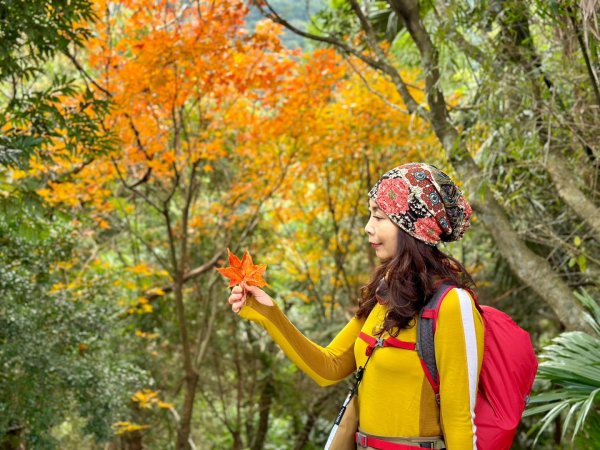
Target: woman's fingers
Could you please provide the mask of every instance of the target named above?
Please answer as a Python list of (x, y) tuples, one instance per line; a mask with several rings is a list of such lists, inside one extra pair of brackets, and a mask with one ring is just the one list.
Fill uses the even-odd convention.
[(238, 313), (244, 305), (246, 299), (246, 295), (242, 287), (238, 286), (234, 286), (229, 297), (228, 302), (231, 305), (233, 312)]
[(235, 313), (239, 313), (246, 301), (247, 295), (251, 295), (260, 303), (264, 305), (270, 306), (274, 305), (273, 299), (265, 292), (261, 289), (255, 286), (248, 285), (242, 281), (241, 285), (237, 285), (232, 288), (228, 301)]
[(243, 293), (243, 288), (239, 285), (237, 285), (233, 287), (231, 293), (234, 294), (239, 294)]
[(232, 304), (241, 300), (245, 297), (244, 296), (241, 292), (240, 294), (231, 294), (229, 297), (229, 303)]
[(237, 312), (238, 314), (244, 305), (245, 301), (238, 301), (240, 302), (233, 303), (232, 306), (232, 311), (237, 314)]

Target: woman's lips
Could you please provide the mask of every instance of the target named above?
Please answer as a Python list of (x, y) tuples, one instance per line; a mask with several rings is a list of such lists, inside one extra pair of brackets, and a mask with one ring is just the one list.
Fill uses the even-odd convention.
[(373, 248), (377, 248), (381, 246), (381, 244), (372, 243), (372, 242), (370, 243)]

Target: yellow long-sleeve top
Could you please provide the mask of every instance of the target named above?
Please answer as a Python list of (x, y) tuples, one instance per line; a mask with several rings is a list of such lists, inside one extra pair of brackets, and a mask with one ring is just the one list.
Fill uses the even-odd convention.
[[(369, 434), (391, 437), (423, 437), (444, 436), (447, 450), (459, 450), (476, 449), (476, 432), (473, 420), (478, 380), (483, 354), (483, 320), (467, 291), (455, 288), (448, 293), (440, 306), (435, 337), (436, 362), (440, 376), (440, 407), (436, 403), (433, 390), (425, 375), (416, 351), (387, 347), (377, 348), (370, 359), (359, 388), (359, 421), (361, 430)], [(291, 360), (321, 386), (334, 384), (344, 379), (365, 363), (367, 343), (357, 337), (361, 331), (373, 337), (380, 328), (387, 310), (385, 305), (377, 304), (366, 319), (352, 318), (327, 347), (317, 345), (298, 331), (277, 306), (264, 306), (250, 296), (239, 315), (262, 325)], [(399, 331), (398, 340), (416, 342), (416, 325)]]

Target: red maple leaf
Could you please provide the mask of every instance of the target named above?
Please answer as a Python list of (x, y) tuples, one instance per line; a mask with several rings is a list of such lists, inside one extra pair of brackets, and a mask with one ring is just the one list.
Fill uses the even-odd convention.
[(261, 264), (255, 265), (248, 251), (245, 251), (241, 260), (227, 248), (230, 267), (218, 268), (216, 270), (230, 280), (229, 287), (232, 287), (243, 282), (249, 285), (260, 287), (268, 285), (262, 276), (266, 270), (266, 264)]

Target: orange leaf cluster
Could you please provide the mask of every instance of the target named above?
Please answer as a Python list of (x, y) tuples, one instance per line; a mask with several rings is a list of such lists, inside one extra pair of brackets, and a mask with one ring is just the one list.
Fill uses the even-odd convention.
[[(168, 238), (153, 231), (154, 210), (168, 198), (173, 210), (183, 210), (184, 193), (187, 188), (203, 186), (198, 195), (190, 196), (190, 220), (173, 223), (175, 237), (187, 234), (193, 244), (201, 244), (226, 230), (232, 234), (258, 214), (273, 227), (278, 246), (267, 236), (254, 240), (255, 245), (270, 249), (267, 262), (274, 261), (299, 284), (326, 282), (333, 290), (358, 284), (354, 273), (340, 271), (341, 260), (351, 268), (362, 266), (352, 258), (363, 259), (364, 232), (357, 225), (366, 211), (366, 191), (379, 175), (399, 163), (414, 160), (434, 160), (443, 151), (424, 122), (400, 111), (406, 108), (390, 80), (355, 61), (360, 76), (353, 73), (331, 48), (306, 52), (288, 49), (280, 43), (281, 27), (265, 20), (248, 30), (246, 1), (242, 0), (214, 0), (186, 9), (187, 2), (163, 0), (96, 0), (98, 15), (93, 38), (88, 41), (81, 58), (101, 78), (103, 87), (111, 92), (112, 107), (105, 123), (118, 142), (113, 152), (92, 159), (73, 158), (59, 147), (52, 155), (56, 164), (33, 160), (30, 171), (12, 174), (16, 179), (31, 175), (50, 181), (37, 191), (48, 203), (72, 209), (80, 219), (89, 214), (98, 228), (136, 217), (150, 246), (168, 247)], [(233, 285), (242, 282), (264, 287), (263, 268), (254, 265), (250, 256), (229, 255), (230, 266), (219, 270)], [(419, 105), (426, 102), (419, 73), (402, 73)], [(152, 307), (144, 296), (130, 303), (130, 313), (151, 313)], [(140, 280), (153, 275), (141, 266), (128, 269)], [(338, 294), (332, 293), (320, 296), (325, 305)], [(123, 281), (124, 290), (137, 289), (133, 281)]]
[(262, 287), (268, 285), (262, 276), (266, 270), (266, 265), (264, 264), (255, 265), (248, 251), (245, 252), (241, 260), (228, 249), (229, 262), (230, 267), (216, 269), (217, 271), (230, 280), (229, 287), (232, 287), (243, 282), (252, 286)]

